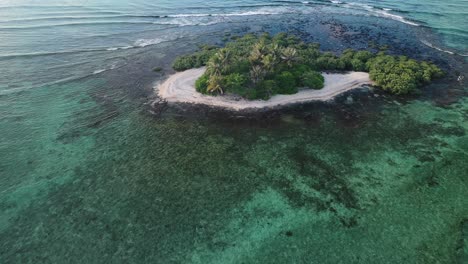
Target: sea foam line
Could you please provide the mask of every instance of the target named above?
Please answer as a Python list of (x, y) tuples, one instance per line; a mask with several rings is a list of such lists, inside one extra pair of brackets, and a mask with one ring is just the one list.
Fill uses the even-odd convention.
[(420, 40), (422, 43), (429, 47), (437, 50), (443, 52), (453, 55), (458, 55), (464, 57), (468, 57), (468, 54), (462, 54), (456, 53), (452, 51), (448, 50), (445, 50), (436, 46), (429, 42), (425, 40)]
[(355, 9), (368, 11), (371, 15), (376, 15), (376, 16), (389, 18), (409, 25), (416, 26), (420, 26), (420, 25), (414, 22), (410, 21), (404, 17), (402, 16), (390, 13), (391, 9), (385, 8), (382, 9), (366, 4), (351, 2), (347, 3), (345, 2), (341, 2), (341, 4), (345, 7), (351, 8)]
[(171, 18), (192, 17), (221, 17), (240, 16), (244, 16), (265, 15), (276, 15), (285, 13), (286, 12), (281, 12), (261, 11), (246, 11), (248, 12), (230, 13), (216, 13), (210, 14), (206, 13), (202, 14), (181, 14), (169, 15), (162, 17), (164, 18), (166, 17)]
[(72, 23), (50, 24), (39, 25), (19, 26), (10, 26), (0, 27), (1, 30), (16, 30), (39, 29), (48, 28), (61, 27), (66, 27), (89, 26), (94, 26), (117, 25), (136, 25), (140, 24), (141, 25), (145, 25), (143, 24), (149, 25), (154, 24), (150, 21), (103, 21), (101, 22), (86, 22)]
[(111, 65), (111, 67), (103, 69), (99, 69), (94, 71), (93, 74), (94, 75), (107, 71), (112, 70), (117, 68), (117, 63), (116, 65), (115, 63)]
[(178, 38), (168, 39), (154, 38), (156, 39), (140, 39), (136, 40), (132, 46), (113, 47), (101, 48), (88, 49), (76, 50), (70, 50), (50, 52), (40, 52), (28, 53), (6, 54), (0, 55), (0, 59), (10, 59), (20, 57), (34, 57), (47, 56), (60, 55), (75, 54), (82, 53), (97, 52), (110, 51), (125, 50), (129, 49), (146, 47), (147, 46), (159, 44), (168, 41), (175, 40)]
[(442, 49), (436, 46), (435, 46), (429, 42), (425, 40), (420, 40), (422, 43), (429, 47), (437, 50), (443, 52), (453, 55), (455, 54), (454, 52)]
[(105, 49), (108, 51), (124, 50), (128, 49), (135, 48), (135, 46), (125, 46), (121, 47), (112, 47)]

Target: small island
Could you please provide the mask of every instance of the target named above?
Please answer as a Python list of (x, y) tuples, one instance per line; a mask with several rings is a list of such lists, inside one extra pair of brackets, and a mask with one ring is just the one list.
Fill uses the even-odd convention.
[(393, 94), (402, 95), (411, 93), (432, 80), (443, 76), (443, 72), (436, 66), (428, 62), (421, 62), (402, 56), (389, 55), (382, 51), (373, 52), (365, 50), (358, 51), (347, 49), (339, 56), (331, 52), (321, 52), (319, 44), (302, 42), (297, 36), (280, 33), (273, 37), (266, 33), (259, 36), (249, 34), (234, 39), (223, 47), (203, 46), (196, 53), (177, 57), (172, 66), (178, 72), (159, 86), (159, 96), (170, 102), (180, 102), (204, 104), (239, 110), (251, 108), (263, 108), (319, 100), (326, 101), (341, 93), (366, 85), (372, 85)]

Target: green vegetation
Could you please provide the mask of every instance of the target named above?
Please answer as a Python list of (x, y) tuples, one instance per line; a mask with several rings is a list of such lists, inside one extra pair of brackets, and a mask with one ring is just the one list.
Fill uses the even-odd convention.
[(211, 46), (201, 46), (199, 51), (195, 52), (194, 54), (177, 57), (172, 66), (174, 70), (178, 71), (182, 71), (193, 68), (198, 68), (206, 65), (209, 59), (217, 52), (218, 48)]
[(209, 77), (207, 74), (203, 74), (200, 78), (196, 80), (195, 85), (196, 90), (201, 93), (205, 94), (207, 93), (207, 89), (208, 85)]
[(324, 78), (319, 72), (324, 70), (333, 71), (364, 71), (370, 73), (370, 77), (378, 87), (395, 94), (407, 94), (436, 78), (443, 76), (443, 72), (436, 66), (427, 62), (419, 62), (404, 56), (394, 56), (388, 55), (383, 52), (375, 53), (365, 51), (345, 50), (339, 57), (331, 52), (321, 52), (318, 43), (305, 43), (295, 36), (282, 33), (275, 36), (264, 34), (260, 36), (249, 34), (242, 37), (232, 37), (233, 41), (226, 44), (225, 48), (218, 48), (210, 46), (204, 46), (198, 51), (193, 54), (179, 57), (174, 61), (173, 68), (178, 71), (207, 66), (206, 72), (196, 83), (196, 88), (200, 93), (209, 94), (236, 94), (248, 99), (267, 99), (276, 94), (292, 94), (297, 93), (299, 86), (314, 89), (320, 89), (324, 87)]
[(443, 73), (437, 66), (424, 62), (419, 63), (416, 61), (403, 56), (398, 57), (386, 55), (380, 52), (377, 56), (368, 61), (370, 77), (377, 85), (383, 89), (396, 94), (406, 94), (425, 84), (429, 83), (433, 79), (442, 77)]
[(320, 73), (313, 71), (309, 71), (305, 73), (304, 73), (303, 77), (304, 85), (313, 89), (319, 89), (323, 88), (324, 84), (324, 78)]

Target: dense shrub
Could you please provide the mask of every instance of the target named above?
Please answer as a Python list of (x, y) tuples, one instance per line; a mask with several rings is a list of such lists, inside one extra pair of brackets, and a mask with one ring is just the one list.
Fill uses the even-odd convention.
[(276, 93), (281, 94), (292, 94), (297, 93), (298, 90), (295, 77), (294, 76), (291, 72), (285, 71), (284, 71), (275, 78), (277, 85)]
[(250, 64), (248, 60), (246, 59), (240, 59), (236, 61), (235, 61), (232, 66), (231, 69), (232, 72), (237, 73), (246, 73), (250, 71)]
[(293, 74), (293, 75), (298, 86), (304, 86), (303, 77), (305, 73), (311, 71), (311, 68), (307, 65), (303, 64), (299, 64), (295, 66), (289, 71)]
[(443, 73), (439, 68), (432, 64), (425, 62), (419, 63), (416, 61), (403, 56), (398, 56), (398, 57), (386, 55), (380, 52), (378, 55), (367, 62), (367, 66), (369, 69), (370, 77), (378, 86), (387, 91), (397, 94), (406, 94), (415, 90), (416, 88), (428, 83), (433, 79), (442, 77)]
[(180, 56), (175, 59), (172, 66), (174, 70), (178, 71), (182, 71), (196, 67), (196, 61), (195, 56), (191, 55), (187, 55), (185, 56)]
[(259, 85), (258, 93), (257, 95), (258, 99), (268, 100), (273, 94), (275, 94), (278, 89), (278, 85), (276, 81), (272, 80), (263, 80)]
[(365, 63), (375, 55), (368, 51), (358, 51), (354, 53), (353, 59), (355, 59), (359, 60), (364, 63)]
[(225, 92), (227, 92), (237, 94), (241, 94), (246, 88), (247, 82), (248, 80), (246, 76), (238, 73), (231, 73), (233, 74), (227, 75), (224, 79), (224, 86)]
[(210, 58), (216, 53), (218, 49), (211, 46), (202, 46), (200, 51), (196, 52), (193, 54), (180, 56), (175, 59), (172, 66), (174, 70), (178, 71), (182, 71), (193, 68), (198, 68), (206, 65)]
[(254, 100), (259, 99), (257, 95), (257, 89), (256, 89), (251, 88), (247, 89), (240, 95), (249, 100)]
[(395, 94), (406, 94), (411, 92), (415, 90), (418, 86), (415, 78), (408, 73), (403, 73), (399, 74), (393, 73), (382, 73), (377, 74), (375, 69), (371, 73), (371, 78), (374, 79), (377, 84), (383, 89), (391, 92)]
[(207, 92), (209, 77), (207, 74), (203, 74), (201, 77), (196, 80), (195, 85), (196, 91), (201, 93), (206, 94)]
[(355, 71), (367, 71), (366, 63), (358, 59), (352, 59), (350, 62), (350, 68)]
[(338, 58), (332, 54), (327, 52), (328, 53), (324, 53), (324, 55), (319, 57), (316, 62), (317, 66), (318, 69), (323, 70), (345, 70), (346, 68), (346, 63), (345, 61)]
[(322, 89), (324, 86), (324, 77), (319, 73), (315, 71), (309, 71), (303, 74), (303, 80), (304, 86), (314, 89)]

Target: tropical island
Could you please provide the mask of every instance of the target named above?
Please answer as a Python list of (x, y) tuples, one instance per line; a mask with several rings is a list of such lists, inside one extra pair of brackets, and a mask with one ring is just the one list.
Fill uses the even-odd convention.
[(242, 37), (235, 37), (223, 47), (203, 46), (195, 53), (178, 57), (173, 64), (173, 69), (180, 72), (170, 78), (159, 87), (159, 95), (166, 99), (182, 102), (202, 103), (236, 109), (255, 108), (315, 100), (328, 100), (341, 93), (368, 84), (378, 87), (392, 94), (402, 95), (411, 93), (432, 80), (443, 76), (442, 70), (432, 63), (410, 59), (405, 56), (388, 55), (383, 51), (372, 52), (365, 50), (359, 51), (348, 49), (338, 56), (331, 52), (322, 52), (318, 43), (306, 43), (296, 36), (283, 33), (272, 36), (266, 33), (259, 36), (248, 34)]

